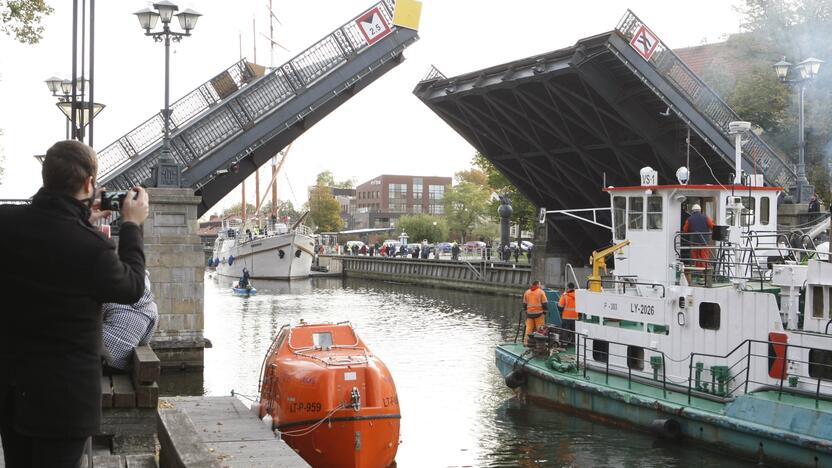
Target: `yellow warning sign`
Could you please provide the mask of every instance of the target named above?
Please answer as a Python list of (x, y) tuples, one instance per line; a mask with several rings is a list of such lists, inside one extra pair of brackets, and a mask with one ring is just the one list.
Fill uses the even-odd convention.
[(393, 23), (397, 26), (418, 30), (419, 26), (420, 18), (422, 7), (422, 2), (418, 0), (397, 0), (393, 19)]

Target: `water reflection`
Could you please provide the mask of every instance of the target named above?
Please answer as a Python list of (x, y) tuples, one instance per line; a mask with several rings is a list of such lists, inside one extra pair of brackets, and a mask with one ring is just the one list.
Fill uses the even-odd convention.
[(519, 299), (381, 282), (367, 282), (328, 278), (288, 282), (257, 280), (258, 296), (243, 298), (231, 295), (229, 278), (206, 278), (206, 335), (215, 346), (205, 351), (204, 389), (202, 382), (190, 386), (197, 394), (228, 395), (232, 389), (241, 394), (255, 395), (262, 359), (276, 333), (285, 322), (350, 320), (364, 341), (384, 360), (394, 376), (402, 406), (401, 444), (397, 458), (398, 466), (662, 466), (741, 465), (699, 448), (681, 444), (657, 445), (650, 435), (612, 427), (514, 400), (494, 365), (494, 344), (515, 337)]

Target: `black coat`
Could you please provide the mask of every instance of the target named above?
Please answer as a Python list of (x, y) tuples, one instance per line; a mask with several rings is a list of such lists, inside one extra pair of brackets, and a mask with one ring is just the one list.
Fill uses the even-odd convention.
[[(101, 418), (101, 398), (102, 302), (131, 303), (138, 301), (144, 290), (145, 261), (141, 228), (133, 223), (123, 223), (117, 255), (115, 245), (87, 222), (90, 213), (86, 205), (74, 199), (41, 190), (35, 196), (31, 206), (0, 206), (0, 294), (0, 400), (4, 402), (12, 389), (15, 430), (22, 434), (32, 436), (87, 436), (98, 432)], [(0, 403), (0, 418), (8, 420), (7, 407)]]

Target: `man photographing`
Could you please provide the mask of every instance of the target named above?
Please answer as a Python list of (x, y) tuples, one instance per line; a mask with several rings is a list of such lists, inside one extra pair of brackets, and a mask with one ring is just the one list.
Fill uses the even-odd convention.
[(47, 151), (42, 168), (43, 185), (28, 206), (0, 206), (0, 253), (6, 267), (0, 269), (0, 296), (6, 302), (0, 312), (0, 431), (7, 467), (74, 467), (79, 464), (86, 438), (98, 432), (101, 418), (101, 375), (102, 323), (101, 306), (102, 302), (136, 303), (144, 291), (145, 262), (141, 226), (148, 215), (148, 195), (142, 188), (135, 188), (124, 200), (121, 212), (122, 224), (118, 248), (91, 224), (110, 214), (99, 210), (95, 187), (97, 160), (93, 149), (77, 141), (61, 141)]

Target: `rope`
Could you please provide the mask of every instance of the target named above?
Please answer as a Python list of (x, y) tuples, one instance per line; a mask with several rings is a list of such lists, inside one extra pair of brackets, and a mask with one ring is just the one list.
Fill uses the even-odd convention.
[(343, 402), (334, 408), (325, 416), (323, 418), (312, 425), (306, 428), (290, 431), (283, 432), (279, 432), (281, 436), (298, 437), (304, 436), (309, 434), (318, 428), (322, 424), (327, 420), (336, 412), (346, 407)]
[(246, 399), (253, 402), (257, 401), (258, 398), (256, 396), (252, 396), (239, 393), (232, 389), (230, 393), (232, 397), (233, 396), (238, 396)]

